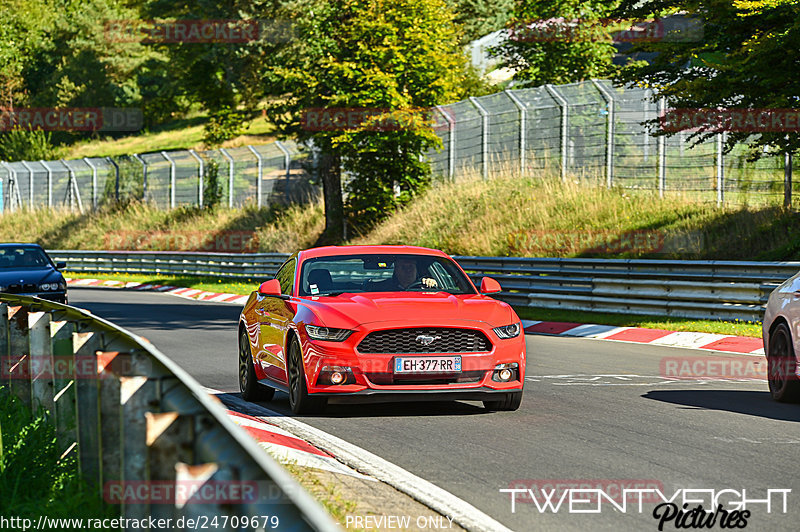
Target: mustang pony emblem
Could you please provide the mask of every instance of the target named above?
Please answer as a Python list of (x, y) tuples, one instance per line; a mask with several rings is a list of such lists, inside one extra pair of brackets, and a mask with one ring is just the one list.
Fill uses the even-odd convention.
[(427, 346), (431, 344), (436, 340), (441, 339), (441, 337), (439, 336), (434, 336), (426, 335), (422, 334), (424, 335), (418, 335), (415, 340), (424, 346)]

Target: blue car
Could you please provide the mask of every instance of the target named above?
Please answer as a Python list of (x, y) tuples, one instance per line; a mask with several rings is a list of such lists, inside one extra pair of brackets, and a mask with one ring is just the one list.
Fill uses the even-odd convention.
[(54, 264), (42, 247), (36, 244), (16, 244), (0, 244), (0, 292), (40, 297), (57, 302), (67, 304), (66, 282), (59, 270), (66, 267), (66, 263), (60, 263)]

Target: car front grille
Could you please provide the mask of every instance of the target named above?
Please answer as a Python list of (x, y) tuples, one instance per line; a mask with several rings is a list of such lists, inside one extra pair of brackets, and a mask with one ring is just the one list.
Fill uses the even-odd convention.
[(38, 291), (38, 286), (33, 283), (26, 283), (24, 284), (11, 284), (7, 286), (5, 292), (10, 293), (32, 293)]
[[(432, 353), (462, 353), (489, 352), (492, 348), (491, 342), (481, 331), (469, 329), (449, 328), (409, 328), (378, 331), (368, 334), (359, 344), (357, 348), (360, 353), (369, 354), (401, 354)], [(430, 338), (434, 338), (427, 346), (425, 342)]]

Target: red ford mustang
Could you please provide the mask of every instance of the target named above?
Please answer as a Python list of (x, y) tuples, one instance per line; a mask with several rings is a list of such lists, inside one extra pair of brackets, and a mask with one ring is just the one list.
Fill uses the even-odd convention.
[(481, 400), (489, 410), (517, 410), (522, 399), (527, 351), (519, 317), (509, 305), (482, 294), (500, 292), (500, 285), (490, 277), (483, 278), (479, 292), (461, 268), (446, 253), (425, 248), (402, 246), (347, 246), (318, 248), (297, 252), (283, 264), (273, 280), (267, 281), (251, 294), (241, 313), (239, 327), (239, 383), (243, 398), (249, 401), (271, 400), (276, 389), (288, 393), (294, 413), (321, 412), (328, 402), (380, 402), (440, 400)]

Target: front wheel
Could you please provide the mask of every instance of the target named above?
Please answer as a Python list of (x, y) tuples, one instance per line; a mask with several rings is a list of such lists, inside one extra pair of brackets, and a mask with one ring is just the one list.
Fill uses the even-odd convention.
[(271, 388), (258, 383), (253, 364), (250, 345), (246, 330), (242, 329), (239, 341), (239, 384), (241, 395), (244, 400), (252, 402), (263, 401), (269, 401), (273, 398), (275, 390)]
[(323, 398), (312, 397), (308, 393), (299, 340), (295, 337), (290, 344), (287, 368), (289, 391), (289, 396), (290, 406), (294, 414), (310, 414), (322, 412), (326, 408), (327, 400)]
[(515, 411), (520, 407), (523, 393), (524, 392), (520, 391), (516, 392), (507, 393), (503, 399), (497, 400), (487, 400), (483, 401), (484, 406), (487, 410), (498, 411)]
[(792, 344), (790, 331), (785, 324), (781, 323), (774, 330), (770, 336), (768, 355), (768, 382), (771, 395), (773, 399), (779, 402), (795, 402), (800, 401), (800, 383), (796, 375), (797, 362)]

